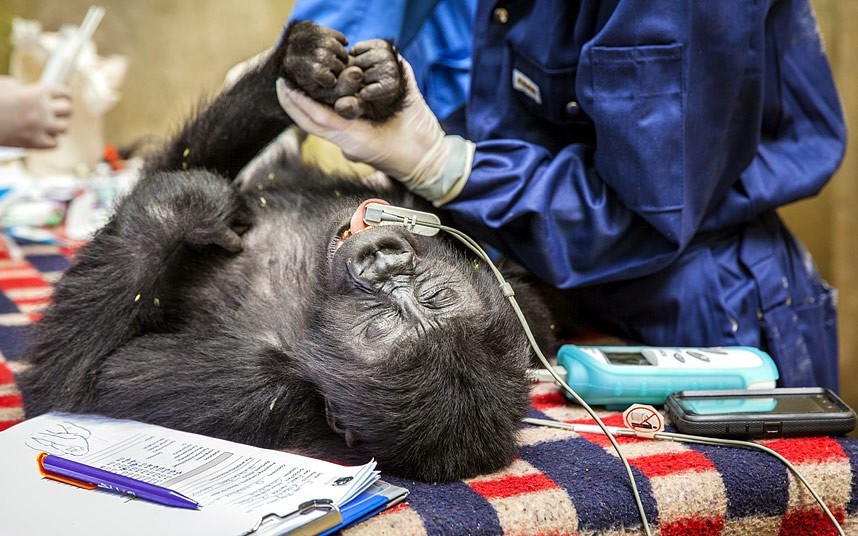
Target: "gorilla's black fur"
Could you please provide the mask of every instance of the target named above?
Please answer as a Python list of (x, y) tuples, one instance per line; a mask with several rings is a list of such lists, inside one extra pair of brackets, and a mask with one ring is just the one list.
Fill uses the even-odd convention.
[[(56, 409), (135, 419), (265, 447), (286, 449), (343, 461), (364, 461), (374, 456), (386, 472), (426, 480), (454, 480), (501, 468), (515, 456), (517, 430), (528, 403), (527, 367), (531, 356), (525, 337), (491, 273), (450, 237), (418, 237), (399, 227), (368, 228), (337, 244), (360, 201), (379, 196), (394, 205), (430, 209), (397, 184), (374, 189), (350, 177), (329, 176), (294, 159), (258, 173), (240, 188), (233, 180), (243, 167), (292, 122), (276, 101), (275, 80), (283, 75), (313, 94), (290, 70), (313, 67), (314, 47), (304, 42), (300, 58), (286, 52), (294, 33), (261, 65), (199, 112), (161, 152), (148, 160), (140, 182), (118, 206), (113, 219), (74, 257), (74, 264), (56, 285), (54, 300), (32, 334), (27, 357), (30, 367), (19, 377), (28, 417)], [(301, 40), (326, 37), (306, 26)], [(390, 109), (401, 105), (400, 93)]]

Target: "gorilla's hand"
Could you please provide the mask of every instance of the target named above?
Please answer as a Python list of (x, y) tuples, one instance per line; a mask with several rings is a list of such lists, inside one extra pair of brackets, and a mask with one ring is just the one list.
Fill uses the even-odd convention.
[(284, 74), (289, 81), (315, 100), (333, 106), (338, 114), (347, 119), (365, 118), (375, 122), (382, 122), (388, 119), (403, 107), (406, 90), (406, 84), (401, 63), (391, 42), (380, 39), (373, 39), (356, 44), (350, 52), (346, 51), (347, 40), (340, 32), (319, 26), (309, 21), (302, 21), (291, 24), (286, 33), (286, 50), (283, 62)]
[[(286, 52), (283, 61), (283, 67), (287, 78), (314, 99), (336, 107), (338, 100), (344, 97), (352, 98), (360, 90), (363, 73), (358, 66), (349, 66), (350, 57), (345, 47), (347, 40), (340, 32), (319, 26), (309, 21), (302, 21), (291, 24), (286, 35)], [(346, 106), (350, 113), (360, 115), (357, 110), (350, 106)]]
[[(351, 48), (349, 65), (359, 67), (363, 73), (362, 87), (356, 96), (340, 98), (335, 105), (337, 111), (342, 117), (351, 118), (345, 112), (351, 112), (351, 117), (364, 117), (373, 121), (384, 121), (403, 108), (406, 91), (406, 82), (402, 64), (395, 48), (390, 41), (379, 39), (372, 39), (358, 43)], [(357, 111), (357, 116), (352, 112)]]
[(216, 175), (201, 170), (191, 170), (184, 172), (159, 174), (139, 181), (132, 194), (126, 198), (117, 214), (114, 223), (119, 234), (151, 252), (158, 251), (173, 252), (178, 244), (184, 244), (193, 249), (215, 246), (231, 253), (239, 253), (243, 248), (241, 236), (252, 225), (252, 213), (233, 187)]
[(243, 249), (242, 235), (251, 227), (253, 219), (251, 211), (242, 198), (232, 186), (226, 185), (222, 182), (215, 182), (201, 189), (198, 205), (194, 209), (194, 213), (187, 214), (194, 222), (189, 221), (189, 225), (184, 236), (184, 242), (193, 247), (216, 246), (230, 253), (240, 253)]

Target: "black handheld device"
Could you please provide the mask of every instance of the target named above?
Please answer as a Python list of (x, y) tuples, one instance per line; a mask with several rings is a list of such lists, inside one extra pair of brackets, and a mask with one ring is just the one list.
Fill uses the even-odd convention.
[(676, 428), (682, 433), (713, 437), (752, 438), (846, 434), (856, 427), (856, 413), (830, 390), (822, 388), (774, 388), (776, 389), (681, 391), (668, 395), (665, 406)]

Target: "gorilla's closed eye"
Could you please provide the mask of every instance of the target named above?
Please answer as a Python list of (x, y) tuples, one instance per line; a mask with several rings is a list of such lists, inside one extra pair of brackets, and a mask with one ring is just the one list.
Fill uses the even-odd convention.
[(449, 287), (435, 287), (423, 292), (420, 297), (420, 301), (426, 308), (439, 309), (455, 305), (459, 299), (459, 294), (453, 289)]
[(380, 322), (370, 322), (366, 327), (363, 332), (364, 338), (372, 342), (377, 341), (384, 337), (388, 332)]

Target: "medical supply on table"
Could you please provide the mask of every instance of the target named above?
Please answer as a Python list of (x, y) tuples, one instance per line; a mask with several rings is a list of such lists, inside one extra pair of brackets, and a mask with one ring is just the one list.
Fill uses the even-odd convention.
[[(699, 348), (627, 346), (579, 346), (566, 344), (558, 352), (555, 372), (566, 380), (584, 400), (591, 404), (607, 405), (609, 409), (625, 407), (632, 403), (663, 404), (670, 393), (688, 389), (774, 389), (778, 374), (777, 368), (769, 355), (759, 349), (747, 347), (721, 347)], [(546, 370), (536, 370), (531, 373), (538, 381), (554, 381)]]
[(79, 27), (66, 27), (61, 31), (59, 43), (49, 58), (42, 72), (40, 83), (47, 84), (56, 83), (67, 84), (77, 67), (78, 60), (85, 45), (91, 38), (102, 19), (105, 11), (103, 7), (91, 6), (88, 11), (83, 21)]

